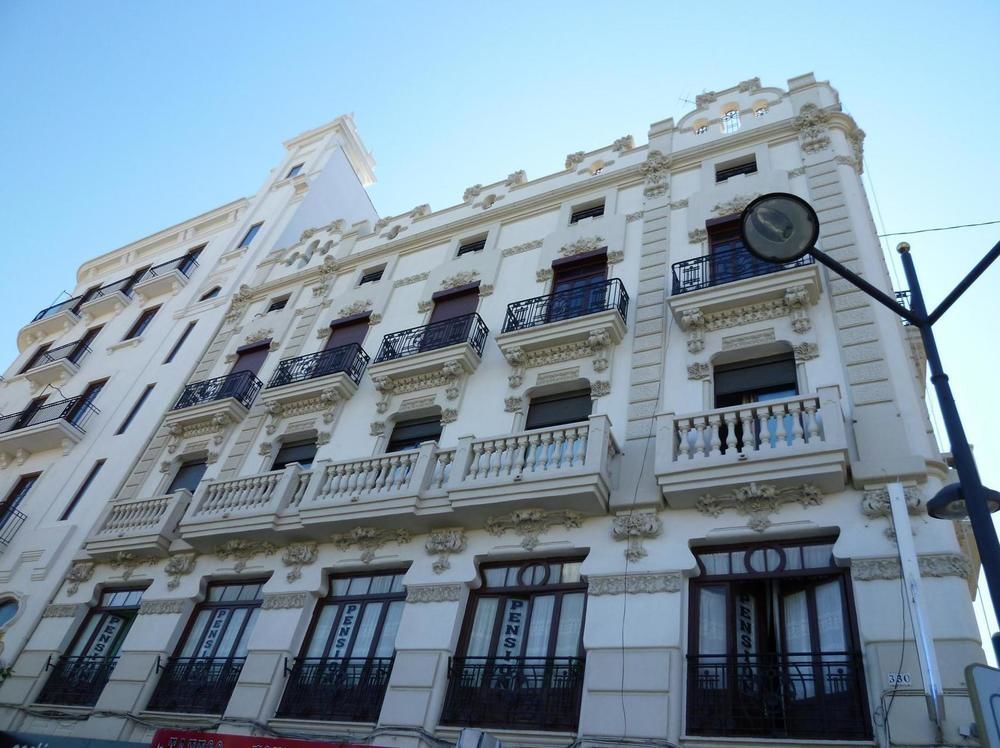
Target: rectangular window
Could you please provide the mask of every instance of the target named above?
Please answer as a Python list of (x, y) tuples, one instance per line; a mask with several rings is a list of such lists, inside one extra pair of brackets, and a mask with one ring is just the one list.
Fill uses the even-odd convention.
[(370, 314), (366, 313), (359, 319), (355, 319), (351, 321), (331, 323), (331, 331), (324, 347), (325, 351), (340, 347), (354, 344), (362, 345), (370, 327)]
[(418, 448), (421, 443), (428, 441), (437, 441), (440, 437), (442, 429), (440, 416), (396, 422), (386, 448), (387, 453)]
[(304, 164), (302, 162), (291, 167), (289, 171), (286, 176), (286, 179), (294, 177), (301, 173), (303, 169)]
[(82, 427), (90, 416), (94, 413), (99, 411), (94, 407), (94, 403), (102, 391), (108, 380), (104, 379), (89, 383), (65, 417), (68, 422), (78, 427)]
[(162, 363), (167, 364), (173, 360), (194, 328), (198, 321), (191, 321), (184, 330)]
[(69, 503), (60, 516), (58, 520), (63, 521), (69, 517), (76, 506), (83, 497), (93, 481), (96, 477), (105, 463), (105, 459), (97, 460), (79, 487)]
[(281, 310), (285, 308), (289, 299), (287, 295), (283, 297), (272, 299), (267, 309), (267, 313)]
[(457, 254), (460, 257), (465, 254), (479, 252), (485, 249), (487, 238), (488, 237), (484, 236), (480, 238), (465, 240), (460, 245)]
[(0, 522), (3, 522), (9, 512), (16, 509), (22, 502), (40, 477), (40, 473), (21, 476), (0, 505)]
[(181, 463), (165, 493), (170, 494), (181, 489), (185, 489), (194, 494), (207, 468), (207, 462), (203, 459)]
[(123, 339), (128, 340), (136, 338), (142, 335), (158, 311), (160, 307), (158, 306), (144, 310)]
[(737, 217), (732, 219), (720, 219), (706, 223), (710, 257), (711, 285), (718, 285), (774, 272), (779, 266), (760, 259), (751, 254), (744, 245), (740, 231), (740, 221)]
[(721, 119), (721, 129), (724, 134), (730, 134), (739, 130), (741, 126), (740, 117), (740, 111), (737, 109), (730, 109), (725, 112)]
[(271, 471), (282, 470), (289, 465), (295, 463), (299, 464), (302, 468), (307, 469), (311, 467), (317, 450), (317, 443), (315, 438), (306, 439), (283, 443), (276, 456), (271, 467)]
[(238, 246), (240, 248), (248, 247), (256, 236), (263, 224), (263, 222), (258, 222), (250, 227)]
[(732, 177), (742, 174), (751, 174), (757, 172), (757, 166), (755, 154), (734, 162), (729, 162), (722, 164), (716, 165), (716, 182), (720, 183), (725, 181)]
[(270, 340), (261, 343), (246, 346), (237, 350), (238, 357), (230, 372), (232, 374), (239, 372), (249, 372), (256, 376), (265, 361), (270, 350)]
[(532, 398), (529, 406), (525, 424), (525, 428), (529, 430), (582, 422), (588, 419), (592, 411), (593, 399), (589, 388), (551, 395)]
[(385, 269), (383, 265), (382, 267), (371, 269), (364, 271), (359, 282), (359, 285), (363, 285), (369, 283), (373, 283), (381, 280)]
[(796, 369), (793, 353), (785, 354), (764, 358), (717, 366), (713, 372), (715, 395), (715, 408), (721, 408), (742, 405), (794, 396), (798, 394)]
[(433, 301), (434, 305), (429, 322), (431, 324), (468, 315), (477, 311), (479, 302), (479, 285), (477, 282), (473, 287), (457, 289), (447, 292), (434, 294)]
[(605, 209), (605, 203), (603, 199), (602, 200), (575, 207), (573, 208), (570, 219), (570, 224), (574, 224), (584, 219), (603, 216)]
[(22, 374), (35, 368), (43, 363), (45, 354), (51, 347), (51, 343), (45, 343), (40, 346), (19, 371), (18, 373)]
[(125, 432), (137, 414), (155, 386), (155, 382), (147, 385), (134, 404), (114, 435), (119, 435)]

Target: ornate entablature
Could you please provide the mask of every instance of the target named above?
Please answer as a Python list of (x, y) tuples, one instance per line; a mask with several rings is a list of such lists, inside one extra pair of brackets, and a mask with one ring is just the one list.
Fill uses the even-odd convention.
[(509, 532), (521, 537), (520, 545), (524, 550), (533, 551), (541, 541), (540, 536), (554, 527), (560, 526), (568, 530), (575, 529), (581, 526), (583, 516), (576, 512), (565, 510), (546, 510), (533, 508), (514, 511), (506, 515), (487, 518), (486, 529), (492, 536), (501, 537)]
[(785, 488), (767, 484), (752, 483), (725, 493), (705, 493), (696, 501), (695, 508), (702, 513), (716, 518), (726, 511), (734, 511), (749, 518), (747, 526), (757, 532), (762, 532), (772, 525), (771, 516), (777, 514), (782, 505), (790, 503), (798, 503), (804, 508), (822, 504), (823, 494), (819, 489), (808, 483)]

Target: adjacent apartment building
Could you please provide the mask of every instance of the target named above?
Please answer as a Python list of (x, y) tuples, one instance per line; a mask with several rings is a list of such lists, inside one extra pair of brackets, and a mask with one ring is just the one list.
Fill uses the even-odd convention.
[[(296, 138), (258, 193), (89, 262), (78, 272), (77, 296), (42, 312), (19, 333), (19, 356), (0, 390), (1, 505), (0, 618), (10, 673), (0, 688), (0, 727), (24, 733), (148, 743), (157, 726), (418, 748), (454, 744), (463, 728), (480, 728), (514, 746), (685, 745), (974, 745), (963, 667), (984, 658), (972, 609), (978, 559), (964, 526), (928, 518), (923, 505), (951, 477), (925, 412), (922, 347), (902, 321), (807, 258), (782, 266), (760, 264), (742, 246), (736, 218), (751, 198), (769, 192), (793, 192), (811, 202), (821, 219), (820, 247), (886, 291), (893, 291), (861, 182), (863, 137), (831, 86), (806, 74), (774, 89), (755, 79), (699, 96), (694, 112), (651, 124), (646, 145), (627, 135), (594, 150), (570, 152), (561, 171), (531, 180), (523, 170), (467, 189), (456, 205), (379, 218), (366, 196), (374, 165), (347, 116)], [(905, 608), (887, 483), (903, 483), (943, 688), (935, 723), (922, 690), (917, 647)]]

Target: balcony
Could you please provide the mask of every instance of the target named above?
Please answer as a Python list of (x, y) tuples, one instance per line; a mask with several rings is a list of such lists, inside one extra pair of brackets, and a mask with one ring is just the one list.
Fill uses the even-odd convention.
[(673, 284), (672, 293), (676, 295), (704, 289), (778, 272), (788, 269), (814, 264), (814, 260), (809, 254), (786, 264), (776, 264), (757, 259), (745, 249), (741, 247), (734, 249), (714, 252), (710, 255), (674, 263), (672, 267)]
[(56, 663), (35, 703), (43, 704), (90, 707), (96, 704), (117, 662), (118, 657), (80, 656), (63, 656)]
[(393, 664), (393, 658), (326, 660), (319, 658), (296, 658), (291, 670), (287, 672), (288, 680), (276, 717), (283, 718), (360, 722), (377, 722)]
[(575, 657), (553, 658), (456, 658), (451, 659), (448, 684), (441, 720), (442, 724), (483, 728), (577, 732), (584, 679), (584, 659)]
[(62, 386), (79, 370), (79, 364), (91, 351), (89, 347), (76, 340), (75, 342), (44, 351), (32, 363), (32, 368), (25, 371), (24, 376), (37, 390), (49, 385)]
[(613, 345), (619, 343), (625, 334), (629, 297), (621, 280), (614, 278), (586, 286), (515, 302), (508, 306), (502, 333), (497, 338), (497, 343), (508, 359), (513, 351), (533, 352), (546, 348), (572, 344), (588, 340), (593, 334), (603, 338), (605, 332)]
[(161, 674), (155, 690), (147, 707), (149, 711), (219, 715), (224, 712), (245, 662), (245, 658), (187, 658), (173, 657), (164, 665), (157, 664), (157, 669)]
[(44, 309), (35, 316), (31, 322), (26, 325), (19, 331), (17, 341), (19, 351), (24, 351), (27, 347), (44, 338), (59, 335), (68, 331), (81, 320), (77, 312), (83, 297), (75, 297)]
[(385, 335), (369, 373), (373, 380), (404, 378), (439, 370), (447, 364), (455, 364), (465, 373), (470, 373), (478, 367), (489, 331), (478, 314), (473, 313)]
[(58, 448), (63, 449), (64, 454), (84, 437), (85, 431), (84, 427), (92, 415), (100, 412), (95, 406), (79, 397), (75, 397), (53, 403), (46, 403), (32, 409), (0, 417), (0, 463), (5, 465), (13, 453), (20, 463), (31, 453)]
[(134, 286), (134, 292), (145, 302), (158, 297), (176, 293), (187, 284), (190, 275), (198, 265), (197, 261), (190, 255), (186, 255), (155, 266), (149, 269)]
[(719, 493), (759, 481), (781, 488), (809, 482), (825, 493), (839, 491), (845, 487), (848, 457), (844, 420), (836, 387), (820, 388), (819, 393), (676, 416), (670, 413), (657, 415), (656, 456), (654, 470), (665, 499), (672, 508), (690, 508), (707, 491)]
[(867, 710), (861, 654), (852, 652), (810, 652), (797, 654), (767, 655), (696, 655), (688, 657), (687, 734), (700, 736), (840, 740), (865, 740), (871, 738)]
[(223, 376), (188, 384), (170, 411), (165, 415), (164, 422), (169, 426), (191, 426), (215, 419), (221, 423), (221, 428), (241, 420), (245, 417), (263, 385), (251, 371), (239, 371)]
[(332, 393), (334, 402), (349, 399), (356, 391), (361, 378), (369, 363), (369, 356), (360, 345), (355, 343), (294, 358), (282, 360), (261, 395), (262, 402), (269, 405), (273, 403), (281, 407), (312, 398), (321, 393)]
[(151, 498), (129, 499), (112, 502), (107, 505), (92, 534), (88, 537), (85, 547), (88, 554), (97, 559), (110, 559), (123, 552), (165, 557), (171, 542), (175, 539), (177, 525), (190, 503), (191, 493), (184, 488), (174, 493)]
[(135, 279), (134, 275), (102, 287), (89, 296), (85, 302), (80, 305), (80, 313), (87, 322), (107, 315), (116, 314), (130, 303)]

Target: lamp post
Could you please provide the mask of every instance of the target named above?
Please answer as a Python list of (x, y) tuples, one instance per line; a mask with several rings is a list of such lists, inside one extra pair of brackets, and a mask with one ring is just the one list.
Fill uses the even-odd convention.
[[(918, 328), (922, 337), (928, 365), (960, 483), (946, 486), (928, 503), (928, 512), (933, 517), (952, 520), (969, 516), (997, 620), (1000, 621), (1000, 544), (989, 513), (1000, 510), (1000, 493), (983, 486), (939, 353), (932, 326), (1000, 255), (999, 241), (932, 312), (928, 313), (908, 243), (897, 245), (911, 294), (909, 309), (815, 247), (819, 231), (818, 217), (810, 205), (800, 197), (786, 193), (773, 193), (758, 197), (745, 207), (741, 217), (741, 234), (745, 247), (756, 257), (767, 262), (784, 264), (809, 255)], [(993, 641), (1000, 663), (1000, 645)]]

